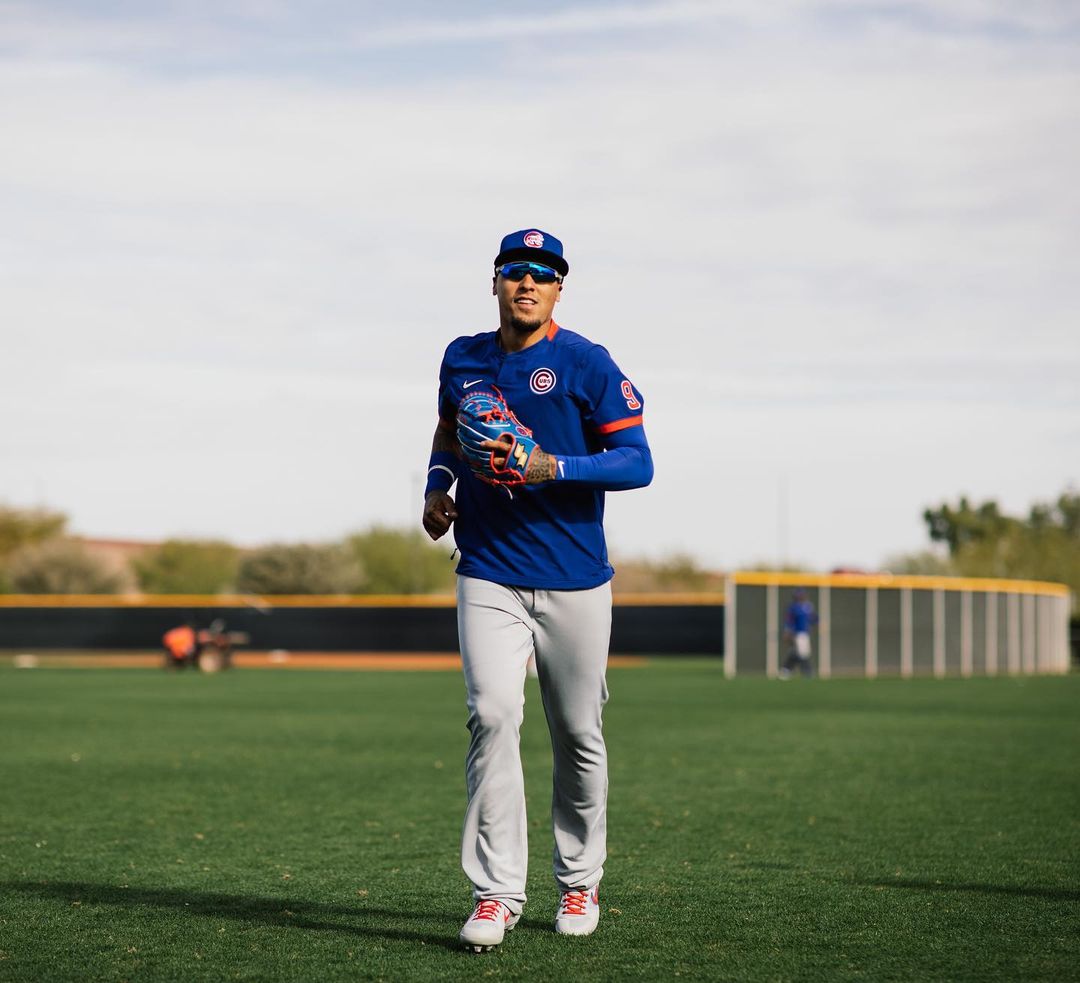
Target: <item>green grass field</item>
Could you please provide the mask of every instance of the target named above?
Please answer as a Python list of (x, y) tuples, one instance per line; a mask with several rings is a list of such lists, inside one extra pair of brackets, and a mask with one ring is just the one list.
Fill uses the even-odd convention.
[(530, 901), (521, 922), (498, 951), (476, 957), (458, 949), (455, 937), (472, 904), (456, 858), (463, 805), (464, 696), (458, 673), (239, 671), (218, 676), (172, 675), (146, 670), (0, 670), (0, 980), (628, 980), (1080, 980), (1080, 677), (951, 680), (724, 681), (717, 664), (655, 661), (644, 668), (611, 670), (606, 730), (611, 758), (610, 851), (599, 933), (584, 940), (554, 936), (548, 801), (550, 754), (535, 685), (531, 682), (523, 741), (531, 814)]

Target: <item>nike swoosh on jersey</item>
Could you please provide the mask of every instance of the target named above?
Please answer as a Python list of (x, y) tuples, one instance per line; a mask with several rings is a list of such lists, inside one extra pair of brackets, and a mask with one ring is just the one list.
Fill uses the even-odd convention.
[(483, 379), (477, 379), (470, 381), (465, 381), (462, 388), (467, 389), (474, 385), (480, 383)]

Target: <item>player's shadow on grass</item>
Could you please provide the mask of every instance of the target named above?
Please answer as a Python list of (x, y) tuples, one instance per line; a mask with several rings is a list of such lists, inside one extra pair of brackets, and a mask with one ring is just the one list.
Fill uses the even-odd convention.
[(419, 942), (459, 950), (457, 935), (460, 919), (458, 912), (375, 908), (360, 904), (355, 906), (291, 899), (192, 891), (178, 888), (153, 888), (81, 882), (58, 882), (0, 881), (0, 893), (14, 893), (73, 904), (158, 908), (208, 918), (225, 918), (250, 924), (258, 923), (280, 927), (333, 932), (376, 938)]

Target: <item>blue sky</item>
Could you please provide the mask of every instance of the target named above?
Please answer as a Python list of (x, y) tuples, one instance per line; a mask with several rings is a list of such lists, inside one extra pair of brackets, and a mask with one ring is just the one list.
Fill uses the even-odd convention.
[(609, 496), (608, 534), (615, 554), (657, 556), (679, 549), (719, 567), (785, 558), (818, 566), (877, 566), (888, 555), (925, 546), (921, 509), (964, 493), (1020, 511), (1080, 480), (1080, 17), (1074, 4), (969, 0), (898, 4), (665, 2), (555, 3), (527, 16), (503, 5), (331, 3), (165, 3), (0, 3), (0, 294), (5, 298), (0, 501), (64, 509), (82, 534), (130, 537), (223, 536), (242, 542), (331, 538), (375, 522), (413, 524), (433, 425), (437, 364), (449, 339), (496, 326), (488, 270), (502, 233), (534, 224), (563, 238), (573, 270), (556, 318), (607, 346), (644, 395), (658, 473), (651, 489)]

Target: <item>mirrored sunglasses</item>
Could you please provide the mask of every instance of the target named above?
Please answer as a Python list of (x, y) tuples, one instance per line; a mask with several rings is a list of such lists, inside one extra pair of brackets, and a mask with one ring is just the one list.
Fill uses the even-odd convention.
[(515, 282), (520, 282), (529, 274), (536, 283), (561, 283), (563, 279), (555, 270), (547, 266), (530, 262), (517, 262), (515, 263), (508, 263), (496, 268), (496, 274)]

